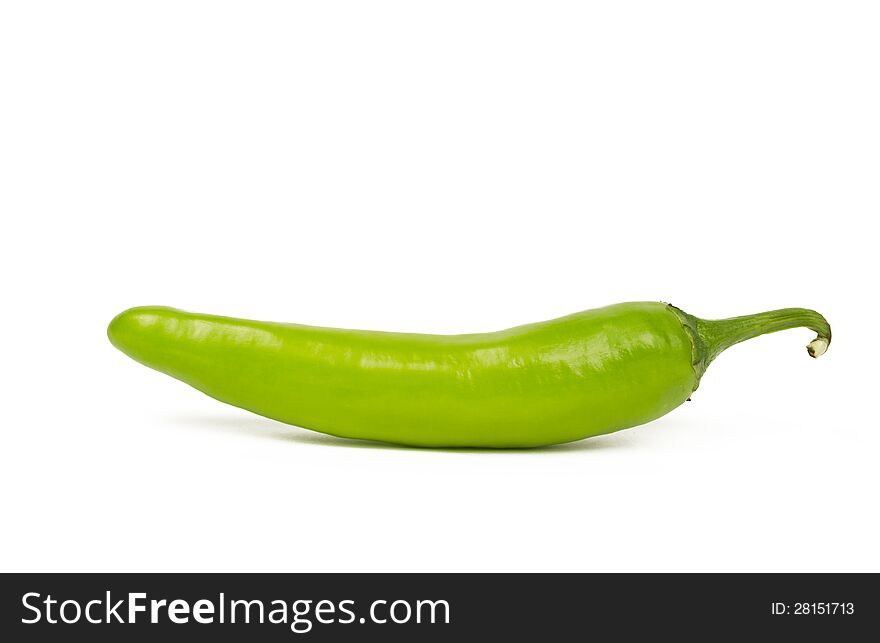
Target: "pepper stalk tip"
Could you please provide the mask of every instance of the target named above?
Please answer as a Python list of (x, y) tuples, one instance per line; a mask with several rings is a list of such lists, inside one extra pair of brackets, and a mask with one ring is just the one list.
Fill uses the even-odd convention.
[(813, 358), (817, 358), (825, 353), (829, 345), (829, 340), (822, 337), (818, 337), (810, 342), (807, 347), (808, 354)]

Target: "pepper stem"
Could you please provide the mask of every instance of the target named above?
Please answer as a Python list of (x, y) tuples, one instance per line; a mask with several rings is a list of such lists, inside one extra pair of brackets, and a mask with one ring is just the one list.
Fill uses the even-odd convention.
[(831, 340), (831, 328), (826, 319), (816, 311), (800, 308), (788, 308), (720, 320), (704, 320), (696, 318), (696, 329), (706, 352), (703, 368), (723, 351), (738, 343), (762, 335), (798, 327), (805, 327), (817, 332), (817, 337), (807, 345), (807, 351), (811, 357), (818, 358), (827, 350)]

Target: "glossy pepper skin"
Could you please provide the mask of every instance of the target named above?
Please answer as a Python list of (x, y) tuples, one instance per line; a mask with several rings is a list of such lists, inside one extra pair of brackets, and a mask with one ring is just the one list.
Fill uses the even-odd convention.
[(822, 354), (830, 341), (830, 327), (820, 314), (804, 309), (787, 309), (727, 320), (702, 321), (664, 303), (633, 302), (580, 312), (566, 317), (490, 333), (445, 336), (337, 329), (254, 321), (191, 313), (164, 307), (141, 307), (124, 311), (111, 322), (107, 332), (112, 343), (135, 360), (178, 379), (219, 400), (283, 422), (337, 436), (428, 447), (530, 447), (567, 442), (635, 426), (663, 416), (689, 398), (709, 362), (726, 347), (757, 335), (796, 326), (812, 327), (819, 335), (808, 347), (812, 356)]

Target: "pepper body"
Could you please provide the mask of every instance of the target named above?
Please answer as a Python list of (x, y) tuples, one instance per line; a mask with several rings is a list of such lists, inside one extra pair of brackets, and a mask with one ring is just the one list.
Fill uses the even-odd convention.
[[(133, 308), (114, 318), (107, 331), (112, 343), (135, 360), (187, 383), (214, 398), (273, 419), (337, 436), (432, 447), (530, 447), (577, 440), (641, 424), (662, 416), (685, 401), (697, 386), (703, 370), (725, 340), (723, 329), (704, 334), (695, 319), (664, 303), (636, 302), (590, 310), (557, 319), (490, 333), (446, 336), (335, 329), (292, 324), (253, 321), (190, 313), (166, 307)], [(740, 325), (736, 342), (746, 338)]]

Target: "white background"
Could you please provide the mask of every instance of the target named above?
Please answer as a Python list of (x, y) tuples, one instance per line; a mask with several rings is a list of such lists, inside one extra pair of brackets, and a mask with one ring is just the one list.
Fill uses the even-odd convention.
[[(880, 570), (878, 511), (877, 242), (874, 221), (880, 211), (880, 12), (872, 2), (446, 2), (5, 2), (0, 10), (0, 205), (2, 213), (2, 432), (0, 569), (39, 571), (323, 571)], [(413, 450), (340, 440), (283, 425), (228, 407), (128, 359), (105, 340), (111, 316), (132, 305), (160, 304), (213, 313), (332, 326), (445, 333), (491, 330), (626, 300), (668, 300), (701, 317), (723, 317), (788, 306), (814, 307), (831, 320), (835, 340), (825, 358), (811, 361), (803, 348), (813, 333), (800, 329), (757, 339), (728, 351), (712, 365), (693, 401), (650, 425), (553, 449), (507, 452)]]

